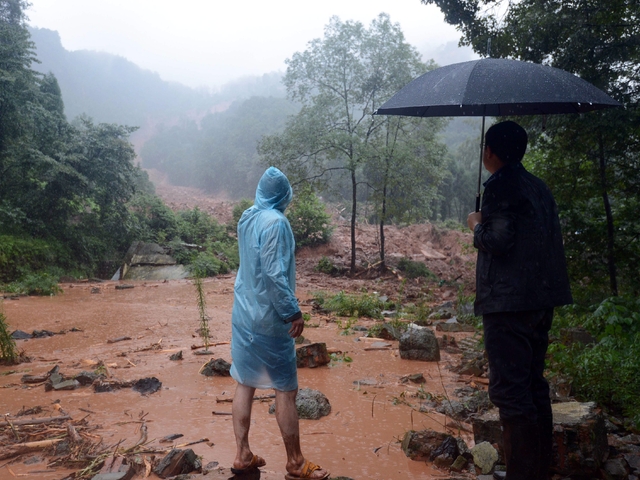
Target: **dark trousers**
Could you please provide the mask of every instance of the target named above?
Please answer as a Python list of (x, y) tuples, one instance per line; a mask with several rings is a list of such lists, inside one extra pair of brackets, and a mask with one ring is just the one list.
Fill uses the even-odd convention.
[(491, 400), (499, 409), (501, 420), (519, 423), (537, 422), (539, 416), (551, 416), (551, 406), (548, 383), (543, 375), (548, 341), (548, 335), (553, 315), (553, 308), (542, 310), (519, 312), (504, 312), (487, 314), (483, 316), (485, 347), (488, 357), (490, 374), (489, 395)]
[(503, 431), (504, 456), (507, 466), (507, 480), (547, 480), (552, 458), (552, 436), (553, 422), (548, 383), (543, 375), (546, 351), (548, 346), (548, 333), (552, 323), (553, 309), (533, 311), (496, 313), (483, 315), (485, 346), (489, 362), (490, 374), (489, 394), (492, 402), (498, 407)]

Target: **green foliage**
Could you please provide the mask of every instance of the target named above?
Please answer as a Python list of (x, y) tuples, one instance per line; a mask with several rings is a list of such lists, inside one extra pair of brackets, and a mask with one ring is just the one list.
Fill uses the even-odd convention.
[(334, 313), (339, 316), (348, 317), (365, 317), (382, 319), (381, 313), (385, 306), (378, 296), (370, 294), (364, 293), (360, 295), (352, 295), (346, 294), (343, 290), (336, 295), (328, 297), (324, 293), (320, 292), (314, 295), (315, 300), (321, 308)]
[[(430, 67), (421, 62), (419, 53), (406, 42), (399, 25), (392, 23), (387, 14), (380, 14), (367, 28), (359, 22), (349, 21), (343, 22), (336, 17), (331, 18), (325, 29), (324, 37), (311, 41), (305, 51), (295, 53), (288, 61), (284, 82), (290, 99), (302, 103), (302, 109), (288, 121), (283, 134), (266, 136), (261, 142), (259, 148), (264, 164), (273, 165), (285, 171), (294, 184), (305, 180), (330, 193), (350, 200), (351, 226), (355, 227), (360, 185), (368, 184), (377, 204), (378, 217), (385, 223), (389, 216), (413, 213), (427, 206), (422, 200), (433, 195), (441, 178), (440, 163), (442, 150), (434, 136), (441, 124), (439, 120), (425, 120), (421, 122), (401, 117), (390, 118), (371, 115), (378, 106), (411, 80)], [(354, 274), (356, 266), (355, 228), (352, 229), (350, 271)]]
[(514, 2), (503, 0), (421, 0), (425, 3), (438, 5), (445, 15), (446, 21), (456, 26), (463, 34), (462, 43), (469, 44), (482, 56), (486, 53), (487, 40), (491, 40), (491, 56), (549, 64), (575, 74), (611, 95), (626, 107), (581, 115), (557, 115), (552, 118), (530, 117), (519, 120), (528, 130), (531, 146), (525, 159), (527, 167), (546, 181), (555, 195), (560, 211), (570, 272), (579, 301), (603, 300), (605, 296), (622, 294), (637, 295), (640, 291), (640, 241), (640, 226), (637, 221), (637, 212), (640, 205), (640, 142), (636, 141), (640, 134), (640, 111), (637, 106), (640, 95), (640, 44), (636, 40), (640, 32), (638, 3), (621, 0), (598, 2), (583, 0), (550, 0), (543, 2)]
[(230, 266), (228, 262), (220, 258), (220, 256), (210, 252), (199, 252), (195, 257), (191, 259), (190, 266), (191, 272), (197, 277), (212, 277), (221, 274), (227, 274), (230, 270)]
[(438, 280), (438, 277), (432, 272), (431, 272), (423, 262), (417, 262), (405, 257), (404, 257), (399, 260), (398, 265), (398, 269), (404, 273), (407, 277), (412, 279), (420, 277), (433, 280)]
[(228, 224), (227, 227), (228, 232), (235, 235), (237, 232), (237, 226), (240, 219), (245, 210), (253, 206), (253, 201), (247, 198), (243, 198), (233, 206), (232, 215), (233, 220), (232, 223)]
[(295, 195), (293, 200), (286, 211), (286, 215), (290, 223), (296, 243), (297, 248), (308, 246), (317, 246), (329, 242), (333, 228), (330, 223), (331, 217), (326, 211), (324, 204), (310, 188), (304, 188)]
[(62, 259), (70, 260), (70, 252), (59, 243), (54, 240), (46, 240), (7, 235), (0, 235), (0, 283), (13, 281), (28, 272), (47, 269), (46, 268), (51, 265), (63, 263)]
[(19, 356), (15, 341), (11, 336), (5, 314), (0, 310), (0, 362), (7, 364), (12, 364), (17, 362)]
[(7, 293), (12, 293), (28, 295), (51, 296), (62, 292), (62, 290), (58, 284), (58, 278), (45, 272), (38, 272), (34, 273), (28, 273), (19, 279), (6, 285), (4, 289)]
[(330, 275), (337, 275), (343, 272), (342, 270), (333, 264), (331, 260), (325, 256), (322, 256), (315, 268), (313, 269), (318, 272), (323, 273)]
[(640, 428), (640, 400), (637, 394), (640, 388), (640, 298), (631, 298), (610, 297), (594, 307), (587, 309), (576, 306), (564, 307), (557, 310), (552, 333), (559, 338), (561, 328), (583, 326), (598, 340), (593, 345), (552, 343), (549, 350), (550, 359), (549, 366), (553, 376), (568, 377), (572, 382), (573, 393), (581, 400), (597, 402), (615, 414), (624, 414), (635, 424), (635, 428)]

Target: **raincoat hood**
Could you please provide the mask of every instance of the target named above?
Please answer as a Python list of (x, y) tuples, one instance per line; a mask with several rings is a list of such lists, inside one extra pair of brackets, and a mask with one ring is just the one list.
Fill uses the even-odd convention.
[(291, 186), (285, 174), (275, 167), (269, 167), (262, 176), (257, 187), (254, 204), (259, 210), (276, 209), (283, 212), (292, 200), (293, 194)]

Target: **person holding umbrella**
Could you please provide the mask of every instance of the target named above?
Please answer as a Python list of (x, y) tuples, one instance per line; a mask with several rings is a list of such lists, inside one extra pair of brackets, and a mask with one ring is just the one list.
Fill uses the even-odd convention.
[(308, 479), (323, 480), (330, 476), (326, 470), (306, 460), (301, 451), (298, 414), (296, 404), (298, 381), (294, 339), (300, 336), (304, 328), (304, 321), (295, 294), (295, 242), (291, 227), (284, 212), (294, 196), (287, 176), (277, 168), (269, 166), (259, 181), (253, 206), (243, 212), (237, 227), (240, 262), (234, 288), (234, 300), (232, 312), (231, 375), (238, 383), (232, 405), (232, 417), (237, 451), (231, 472), (239, 476), (253, 474), (259, 476), (258, 469), (266, 465), (266, 461), (251, 451), (248, 440), (253, 399), (256, 388), (275, 389), (276, 419), (282, 435), (287, 457), (285, 479), (290, 480)]
[(474, 245), (478, 250), (476, 285), (475, 315), (483, 315), (484, 335), (490, 373), (489, 393), (491, 401), (499, 408), (508, 480), (548, 479), (551, 461), (553, 420), (548, 384), (543, 374), (544, 364), (554, 307), (572, 303), (557, 207), (549, 188), (538, 178), (527, 171), (521, 163), (529, 140), (525, 129), (511, 120), (492, 125), (486, 132), (482, 164), (492, 176), (486, 181), (480, 212), (469, 213), (468, 225), (474, 234)]

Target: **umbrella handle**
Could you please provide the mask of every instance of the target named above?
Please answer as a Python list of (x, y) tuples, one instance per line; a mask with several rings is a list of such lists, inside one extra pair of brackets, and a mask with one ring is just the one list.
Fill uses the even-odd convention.
[(480, 156), (478, 176), (475, 213), (480, 211), (481, 197), (481, 181), (483, 161), (484, 149), (484, 141), (485, 119), (484, 114), (482, 118), (482, 123), (480, 141)]

